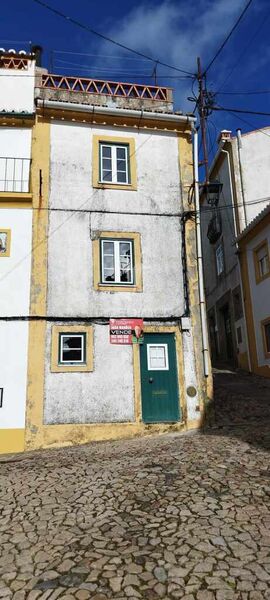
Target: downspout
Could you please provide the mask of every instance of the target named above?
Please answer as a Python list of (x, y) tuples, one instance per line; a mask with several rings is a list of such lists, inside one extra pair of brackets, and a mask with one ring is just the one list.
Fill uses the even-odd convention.
[(198, 132), (193, 122), (192, 124), (193, 134), (193, 150), (194, 172), (194, 185), (195, 207), (195, 216), (196, 231), (197, 253), (198, 276), (199, 296), (200, 314), (201, 320), (202, 342), (204, 373), (205, 377), (209, 377), (209, 358), (208, 335), (206, 315), (206, 310), (204, 286), (202, 253), (201, 232), (200, 207), (199, 192), (198, 156)]
[[(244, 314), (244, 327), (247, 347), (247, 351), (248, 361), (249, 372), (251, 372), (250, 352), (249, 347), (249, 342), (246, 322), (246, 316), (244, 299), (244, 295), (242, 281), (242, 274), (240, 261), (239, 256), (239, 251), (237, 242), (236, 241), (237, 258), (240, 284), (242, 299)], [(230, 156), (228, 151), (222, 148), (221, 152), (227, 155), (229, 175), (230, 188), (232, 201), (234, 220), (235, 237), (237, 237), (236, 223), (235, 206), (233, 192), (230, 161)]]
[(246, 206), (244, 189), (243, 174), (242, 159), (241, 155), (242, 145), (241, 130), (239, 127), (237, 130), (237, 144), (238, 156), (239, 170), (240, 176), (241, 192), (243, 208), (244, 218), (244, 226), (242, 230), (247, 226), (247, 219)]

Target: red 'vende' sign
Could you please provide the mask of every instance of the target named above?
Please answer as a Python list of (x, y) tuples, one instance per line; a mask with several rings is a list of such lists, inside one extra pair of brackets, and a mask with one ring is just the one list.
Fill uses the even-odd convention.
[(110, 343), (113, 344), (130, 345), (134, 343), (143, 343), (143, 319), (110, 319)]

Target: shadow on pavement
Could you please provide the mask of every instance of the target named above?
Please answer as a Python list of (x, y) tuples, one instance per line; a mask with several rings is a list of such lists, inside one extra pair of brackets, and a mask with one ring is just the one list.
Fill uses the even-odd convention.
[(232, 437), (236, 437), (254, 446), (262, 448), (266, 450), (270, 450), (270, 379), (247, 373), (239, 370), (213, 369), (214, 391), (214, 396), (213, 401), (209, 402), (205, 414), (202, 430), (209, 435), (217, 435), (218, 433)]

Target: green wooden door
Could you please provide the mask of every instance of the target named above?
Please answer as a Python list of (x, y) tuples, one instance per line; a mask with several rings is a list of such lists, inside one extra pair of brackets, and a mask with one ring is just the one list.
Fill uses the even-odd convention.
[(142, 416), (145, 423), (177, 422), (180, 419), (176, 360), (175, 338), (173, 334), (154, 334), (144, 333), (144, 342), (140, 347), (141, 386), (142, 398)]

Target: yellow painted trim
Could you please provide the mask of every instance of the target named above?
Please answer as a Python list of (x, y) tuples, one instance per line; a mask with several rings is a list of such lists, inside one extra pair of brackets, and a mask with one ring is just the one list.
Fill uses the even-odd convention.
[(11, 229), (5, 229), (0, 227), (0, 234), (4, 232), (7, 236), (7, 243), (5, 252), (1, 252), (0, 250), (0, 258), (9, 257), (10, 257), (11, 238)]
[(248, 353), (246, 352), (242, 352), (237, 355), (237, 360), (239, 368), (243, 369), (244, 370), (249, 371)]
[[(33, 214), (32, 237), (32, 265), (30, 315), (46, 315), (47, 283), (47, 246), (48, 224), (48, 211), (39, 209), (47, 209), (49, 197), (49, 171), (50, 149), (50, 124), (38, 117), (33, 128), (32, 143), (32, 181), (33, 203)], [(26, 411), (26, 431), (25, 444), (26, 450), (43, 446), (43, 412), (46, 330), (46, 323), (42, 321), (30, 321), (29, 327), (27, 407)], [(42, 197), (40, 197), (39, 172), (40, 168), (42, 172)]]
[[(255, 272), (255, 276), (257, 286), (261, 281), (263, 281), (269, 277), (270, 277), (270, 259), (269, 252), (268, 241), (269, 240), (265, 239), (259, 243), (253, 250), (253, 257)], [(268, 258), (268, 267), (269, 269), (267, 273), (263, 275), (261, 275), (259, 267), (258, 253), (264, 246), (266, 247), (266, 251)]]
[[(142, 260), (141, 241), (141, 237), (139, 233), (123, 231), (125, 232), (113, 231), (101, 231), (98, 238), (92, 241), (93, 253), (93, 286), (96, 291), (103, 292), (143, 292), (142, 269)], [(130, 286), (101, 284), (100, 279), (101, 269), (100, 246), (100, 240), (104, 238), (121, 239), (126, 240), (124, 239), (132, 240), (134, 245), (135, 284)]]
[(28, 209), (32, 207), (32, 202), (30, 201), (19, 202), (13, 201), (9, 201), (7, 202), (0, 200), (0, 209)]
[[(53, 325), (51, 335), (51, 372), (88, 372), (93, 371), (93, 327), (90, 325), (81, 325), (67, 324), (65, 325)], [(59, 364), (58, 360), (59, 350), (59, 333), (86, 333), (86, 364), (82, 365), (74, 364), (76, 365), (67, 365)]]
[[(92, 175), (93, 187), (95, 188), (136, 191), (137, 189), (136, 157), (135, 141), (134, 138), (126, 137), (120, 137), (101, 135), (93, 135), (92, 140)], [(99, 144), (103, 142), (124, 144), (129, 146), (129, 160), (130, 180), (131, 180), (130, 184), (124, 184), (104, 183), (99, 181)]]
[(265, 331), (265, 325), (269, 324), (270, 326), (270, 316), (262, 321), (261, 322), (261, 326), (263, 343), (264, 353), (266, 359), (270, 359), (270, 351), (267, 350), (267, 345)]
[[(155, 325), (157, 326), (144, 326), (144, 333), (175, 333), (176, 357), (178, 384), (178, 391), (179, 395), (178, 399), (180, 411), (182, 418), (181, 424), (185, 422), (187, 412), (186, 407), (185, 384), (184, 376), (183, 359), (182, 338), (180, 330), (178, 326)], [(141, 385), (140, 362), (140, 357), (139, 346), (134, 344), (133, 347), (133, 365), (134, 387), (135, 411), (135, 418), (137, 423), (142, 422), (142, 408)]]
[(24, 439), (25, 433), (24, 429), (0, 429), (0, 454), (7, 453), (11, 453), (22, 452), (24, 449)]
[(15, 201), (19, 206), (22, 202), (22, 204), (26, 202), (31, 203), (32, 201), (32, 193), (22, 192), (0, 192), (0, 196), (1, 208), (2, 206), (2, 202), (12, 203)]

